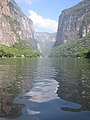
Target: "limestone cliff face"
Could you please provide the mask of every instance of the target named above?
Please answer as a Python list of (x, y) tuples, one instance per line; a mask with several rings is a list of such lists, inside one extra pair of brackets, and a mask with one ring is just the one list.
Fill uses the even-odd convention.
[(57, 34), (56, 41), (54, 45), (55, 46), (59, 45), (67, 41), (68, 40), (69, 40), (78, 36), (83, 37), (87, 35), (90, 31), (90, 0), (83, 0), (83, 1), (71, 8), (67, 9), (61, 12), (63, 13), (59, 16), (59, 20)]
[(33, 33), (34, 35), (33, 28), (33, 23), (30, 19), (25, 16), (25, 15), (18, 6), (14, 0), (0, 0), (0, 44), (2, 44), (10, 46), (17, 42), (24, 42), (29, 45), (33, 46), (35, 41), (33, 40), (34, 36)]

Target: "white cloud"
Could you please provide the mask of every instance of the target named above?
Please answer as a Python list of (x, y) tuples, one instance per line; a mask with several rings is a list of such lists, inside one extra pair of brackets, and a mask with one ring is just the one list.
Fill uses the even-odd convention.
[(37, 29), (41, 28), (42, 29), (47, 29), (53, 31), (51, 32), (56, 32), (58, 23), (57, 22), (57, 21), (51, 19), (45, 18), (39, 15), (34, 11), (33, 10), (29, 10), (29, 15), (30, 13), (29, 17), (33, 22), (35, 29), (39, 30)]

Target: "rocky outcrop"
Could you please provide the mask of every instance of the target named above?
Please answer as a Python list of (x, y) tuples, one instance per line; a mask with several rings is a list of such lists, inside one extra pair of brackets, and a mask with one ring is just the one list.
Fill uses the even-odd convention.
[(0, 0), (0, 44), (8, 45), (9, 46), (13, 45), (17, 42), (18, 44), (18, 42), (22, 42), (29, 45), (33, 47), (35, 45), (35, 41), (32, 39), (34, 39), (33, 24), (32, 20), (31, 20), (27, 17), (26, 16), (21, 10), (18, 6), (14, 0)]
[(52, 47), (55, 42), (56, 38), (56, 33), (52, 33), (42, 32), (35, 32), (34, 36), (36, 40), (37, 44), (37, 48), (40, 53), (42, 53), (42, 55), (47, 56), (50, 54)]
[(69, 40), (78, 36), (83, 37), (87, 35), (90, 31), (90, 0), (83, 0), (83, 1), (71, 8), (67, 9), (63, 11), (62, 10), (62, 14), (59, 16), (59, 20), (57, 34), (56, 41), (54, 45), (55, 46), (57, 46), (63, 43), (64, 43), (68, 40)]

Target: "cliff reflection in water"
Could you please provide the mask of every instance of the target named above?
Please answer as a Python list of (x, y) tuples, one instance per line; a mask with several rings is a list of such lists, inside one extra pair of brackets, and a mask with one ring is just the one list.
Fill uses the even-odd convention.
[[(19, 95), (19, 94), (27, 91), (30, 90), (31, 87), (33, 82), (32, 77), (33, 79), (33, 72), (35, 71), (31, 70), (30, 71), (30, 67), (33, 65), (31, 64), (35, 61), (23, 59), (0, 59), (0, 117), (12, 118), (16, 118), (16, 117), (21, 115), (22, 114), (21, 112), (21, 108), (25, 106), (21, 104), (18, 105), (13, 103), (14, 98)], [(32, 68), (37, 67), (36, 63), (34, 63)]]
[(61, 68), (60, 68), (58, 73), (55, 79), (59, 82), (59, 87), (57, 93), (59, 97), (65, 100), (80, 104), (82, 106), (78, 109), (75, 109), (67, 107), (64, 107), (60, 108), (64, 111), (77, 112), (84, 111), (88, 111), (86, 110), (90, 111), (90, 61), (88, 60), (80, 59), (82, 60), (76, 60), (78, 59), (74, 60), (73, 58), (73, 61), (69, 59), (69, 60), (66, 61), (66, 60), (62, 62), (58, 62), (57, 60), (57, 65), (55, 66), (61, 66)]
[(2, 119), (8, 120), (10, 119), (17, 120), (66, 120), (70, 119), (77, 120), (75, 119), (84, 120), (89, 120), (90, 114), (90, 65), (90, 61), (86, 59), (42, 59), (19, 59), (15, 58), (17, 59), (0, 59), (0, 120), (4, 120)]

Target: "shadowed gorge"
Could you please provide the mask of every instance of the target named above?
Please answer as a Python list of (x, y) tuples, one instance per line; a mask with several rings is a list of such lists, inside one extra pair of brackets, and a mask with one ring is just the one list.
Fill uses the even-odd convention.
[(37, 48), (40, 53), (45, 57), (48, 57), (51, 51), (53, 45), (54, 45), (56, 38), (56, 33), (52, 33), (42, 32), (35, 32), (34, 37), (36, 40), (37, 44)]

